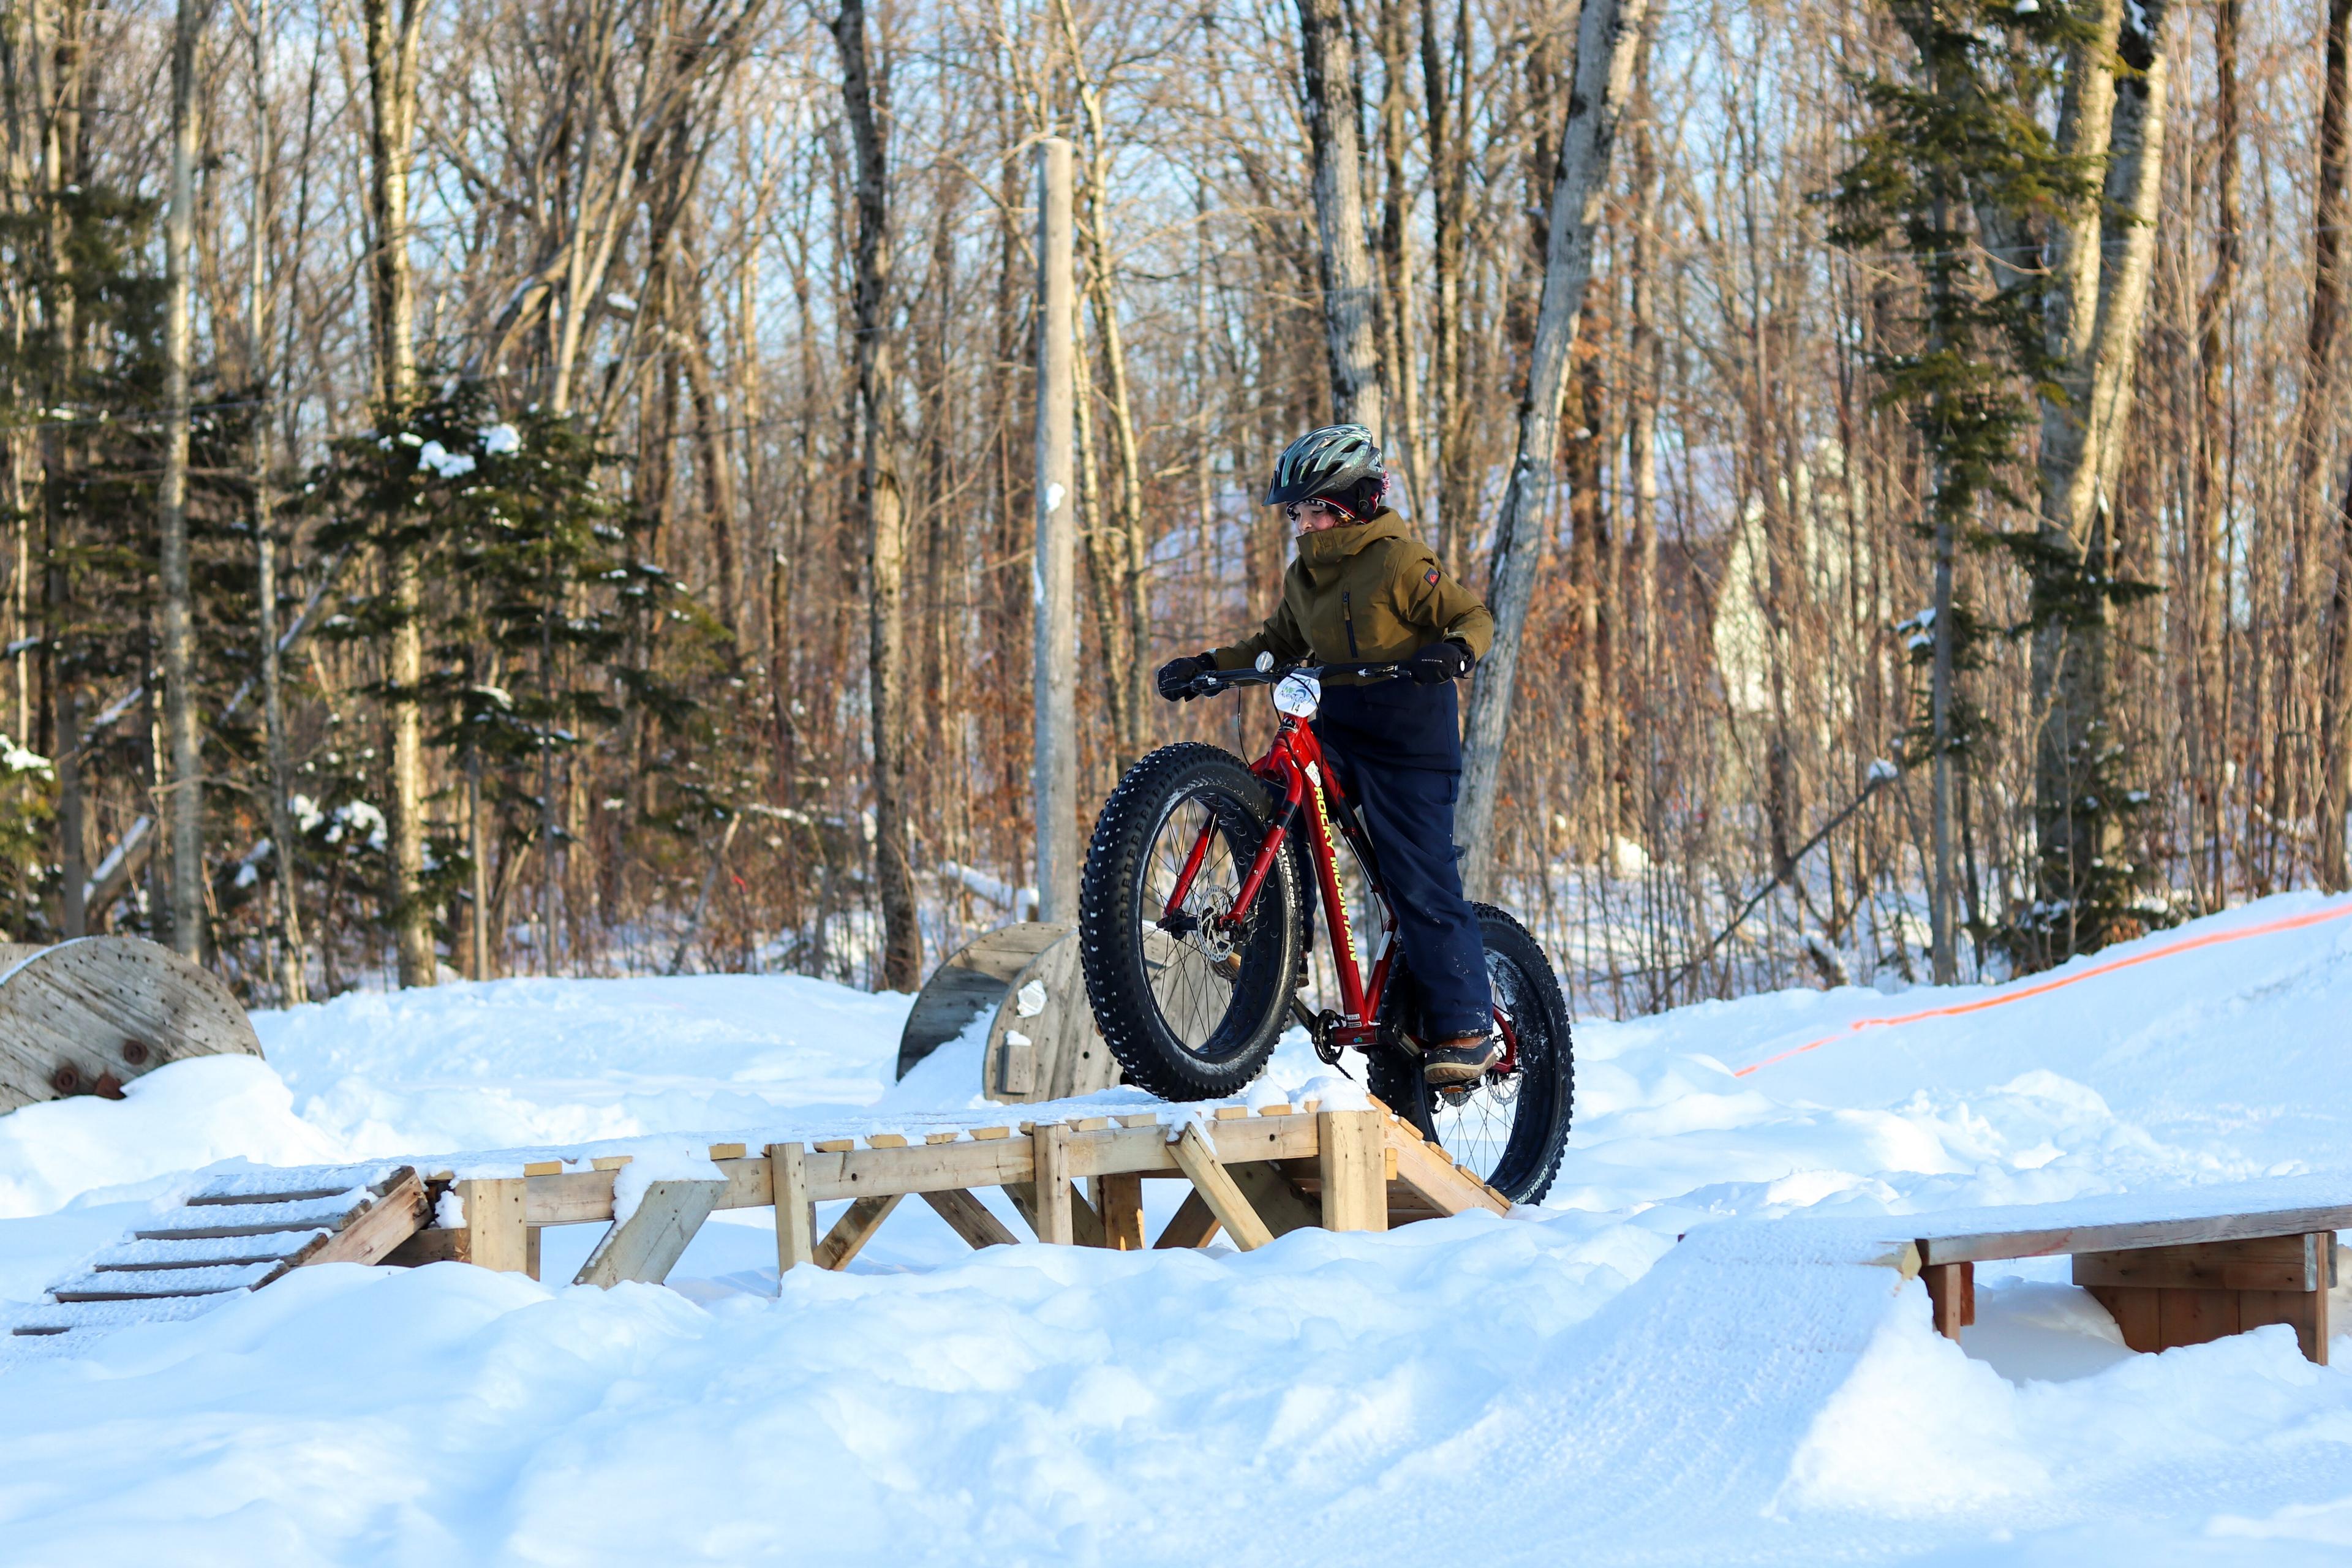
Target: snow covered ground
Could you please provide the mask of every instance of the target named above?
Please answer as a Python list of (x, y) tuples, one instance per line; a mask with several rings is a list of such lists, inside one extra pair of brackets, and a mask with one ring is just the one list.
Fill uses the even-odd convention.
[[(194, 1322), (126, 1331), (78, 1352), (0, 1362), (0, 1563), (2341, 1563), (2352, 1560), (2352, 1336), (2318, 1369), (2277, 1329), (2156, 1356), (2131, 1355), (2059, 1260), (1980, 1268), (1979, 1324), (1958, 1347), (1932, 1334), (1921, 1287), (1842, 1258), (1850, 1221), (1980, 1204), (2042, 1203), (2269, 1178), (2352, 1185), (2352, 918), (2198, 948), (1984, 1010), (1853, 1030), (1854, 1023), (1969, 1005), (1999, 992), (1790, 992), (1580, 1030), (1577, 1125), (1552, 1202), (1530, 1218), (1462, 1217), (1375, 1237), (1300, 1232), (1251, 1256), (962, 1247), (924, 1210), (903, 1207), (846, 1274), (796, 1270), (778, 1300), (767, 1214), (716, 1216), (664, 1289), (572, 1289), (463, 1268), (309, 1269)], [(903, 1085), (889, 1079), (905, 1002), (793, 978), (494, 984), (338, 1002), (257, 1019), (269, 1059), (182, 1063), (139, 1080), (125, 1102), (65, 1101), (0, 1117), (0, 1300), (26, 1300), (217, 1161), (291, 1163), (619, 1141), (649, 1152), (711, 1138), (919, 1124), (973, 1109), (977, 1045), (950, 1046)], [(2076, 969), (2336, 906), (2289, 896), (2105, 954)], [(549, 1232), (548, 1277), (569, 1278), (593, 1231)], [(1286, 1048), (1268, 1090), (1295, 1089), (1321, 1068)]]

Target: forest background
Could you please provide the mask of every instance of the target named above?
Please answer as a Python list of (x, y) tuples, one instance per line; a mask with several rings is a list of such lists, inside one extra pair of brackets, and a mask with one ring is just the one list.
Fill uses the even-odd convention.
[(18, 942), (136, 931), (205, 957), (257, 1005), (458, 974), (785, 969), (908, 989), (961, 937), (1028, 910), (1037, 139), (1076, 144), (1080, 798), (1087, 819), (1127, 761), (1179, 734), (1262, 744), (1271, 715), (1239, 700), (1174, 709), (1147, 695), (1158, 661), (1227, 637), (1268, 609), (1288, 545), (1258, 489), (1283, 443), (1338, 413), (1379, 426), (1412, 520), (1474, 587), (1517, 573), (1514, 678), (1472, 699), (1475, 879), (1529, 919), (1586, 1010), (1622, 1014), (1771, 985), (2001, 975), (2282, 887), (2345, 887), (2352, 483), (2339, 374), (2350, 0), (1310, 0), (1267, 4), (730, 0), (10, 0), (0, 11), (0, 932)]

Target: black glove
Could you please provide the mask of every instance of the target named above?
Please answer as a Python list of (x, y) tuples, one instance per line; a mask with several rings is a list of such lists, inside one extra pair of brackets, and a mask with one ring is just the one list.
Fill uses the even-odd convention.
[(1476, 662), (1467, 644), (1459, 638), (1448, 638), (1426, 646), (1415, 652), (1404, 666), (1416, 685), (1435, 685), (1457, 679), (1470, 671)]
[(1159, 695), (1168, 701), (1189, 700), (1196, 694), (1189, 689), (1190, 683), (1198, 676), (1216, 668), (1211, 654), (1204, 654), (1176, 658), (1162, 666), (1157, 673), (1156, 683)]

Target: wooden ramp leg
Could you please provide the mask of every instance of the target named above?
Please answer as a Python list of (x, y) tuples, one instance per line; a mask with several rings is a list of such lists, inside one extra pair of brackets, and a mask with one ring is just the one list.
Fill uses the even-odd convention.
[(472, 1179), (456, 1184), (465, 1214), (466, 1259), (479, 1267), (503, 1271), (527, 1273), (529, 1269), (529, 1228), (526, 1222), (527, 1182), (525, 1178)]
[(658, 1180), (650, 1182), (635, 1211), (607, 1232), (575, 1277), (573, 1283), (605, 1288), (625, 1281), (661, 1283), (725, 1193), (725, 1181)]
[(904, 1198), (904, 1194), (891, 1194), (856, 1199), (814, 1249), (814, 1262), (821, 1267), (836, 1270), (845, 1268)]
[(1386, 1159), (1382, 1132), (1385, 1117), (1380, 1110), (1325, 1111), (1317, 1115), (1322, 1227), (1334, 1231), (1386, 1231), (1389, 1227), (1386, 1184)]
[(1017, 1237), (969, 1191), (961, 1190), (922, 1193), (920, 1196), (958, 1235), (974, 1248), (1016, 1243)]
[(1178, 1211), (1171, 1218), (1154, 1245), (1154, 1249), (1193, 1248), (1208, 1246), (1221, 1228), (1219, 1221), (1199, 1192), (1188, 1192)]
[(1171, 1151), (1201, 1197), (1240, 1251), (1253, 1250), (1269, 1243), (1274, 1236), (1202, 1134), (1197, 1125), (1187, 1124)]
[(770, 1145), (767, 1152), (770, 1163), (777, 1238), (780, 1293), (782, 1274), (798, 1266), (815, 1263), (814, 1215), (805, 1169), (805, 1147), (798, 1142)]
[(1100, 1176), (1095, 1179), (1095, 1196), (1108, 1247), (1119, 1250), (1141, 1250), (1147, 1246), (1140, 1175), (1132, 1172)]
[(1927, 1265), (1921, 1272), (1930, 1298), (1934, 1326), (1937, 1332), (1957, 1342), (1962, 1328), (1975, 1324), (1975, 1296), (1972, 1262)]

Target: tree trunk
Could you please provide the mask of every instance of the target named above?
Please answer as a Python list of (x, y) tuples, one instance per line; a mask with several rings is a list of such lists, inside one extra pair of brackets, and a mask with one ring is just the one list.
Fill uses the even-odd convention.
[(859, 492), (868, 546), (868, 679), (876, 815), (875, 868), (885, 930), (880, 984), (884, 989), (911, 992), (920, 984), (920, 942), (905, 818), (907, 727), (901, 610), (905, 553), (903, 505), (895, 458), (895, 405), (887, 314), (890, 264), (887, 149), (876, 110), (877, 86), (868, 65), (864, 0), (845, 0), (832, 26), (844, 68), (843, 96), (854, 143), (856, 220), (853, 289), (857, 432), (861, 461)]
[[(417, 58), (426, 0), (401, 0), (397, 19), (391, 0), (362, 0), (371, 93), (369, 207), (373, 237), (369, 271), (375, 398), (380, 426), (389, 431), (406, 416), (417, 399), (414, 281), (409, 254), (410, 174), (417, 98)], [(390, 875), (386, 894), (395, 942), (398, 980), (404, 987), (433, 984), (438, 976), (430, 921), (422, 886), (425, 775), (418, 691), (424, 677), (416, 565), (409, 551), (387, 547), (382, 569), (394, 619), (387, 653), (388, 718), (391, 731), (388, 827)]]
[(194, 641), (186, 507), (190, 438), (190, 269), (194, 224), (194, 169), (200, 135), (195, 76), (197, 48), (205, 23), (204, 0), (178, 0), (172, 60), (172, 132), (165, 244), (166, 280), (164, 328), (164, 451), (159, 494), (161, 653), (167, 756), (162, 816), (168, 827), (172, 899), (169, 945), (184, 957), (201, 961), (204, 948), (205, 897), (202, 828), (203, 795), (193, 685)]
[(2220, 909), (2226, 901), (2222, 845), (2230, 708), (2226, 655), (2231, 621), (2226, 586), (2231, 500), (2226, 456), (2229, 440), (2226, 382), (2229, 330), (2240, 261), (2240, 119), (2238, 88), (2239, 0), (2216, 0), (2214, 35), (2216, 87), (2215, 254), (2213, 271), (2198, 301), (2200, 419), (2197, 436), (2194, 645), (2195, 750), (2201, 852), (2191, 854), (2192, 869), (2200, 866), (2204, 909)]
[(1342, 0), (1296, 0), (1301, 26), (1304, 101), (1313, 159), (1313, 193), (1319, 242), (1319, 269), (1334, 422), (1361, 424), (1386, 439), (1375, 309), (1376, 282), (1366, 229), (1353, 47)]
[(2035, 747), (2035, 818), (2044, 961), (2054, 962), (2109, 940), (2098, 911), (2087, 906), (2122, 848), (2116, 802), (2102, 798), (2112, 748), (2108, 592), (2116, 563), (2115, 489), (2123, 457), (2154, 254), (2168, 96), (2167, 0), (2126, 7), (2123, 0), (2102, 0), (2093, 17), (2101, 33), (2070, 62), (2059, 132), (2062, 152), (2105, 165), (2104, 189), (2067, 212), (2055, 231), (2052, 259), (2056, 279), (2045, 324), (2045, 349), (2055, 362), (2058, 395), (2042, 397), (2032, 689), (2040, 724)]
[[(2347, 54), (2352, 52), (2352, 0), (2329, 0), (2314, 233), (2315, 267), (2306, 336), (2305, 372), (2295, 447), (2296, 489), (2294, 501), (2316, 550), (2320, 519), (2328, 504), (2325, 459), (2338, 379), (2334, 363), (2345, 303), (2344, 228), (2347, 216)], [(2316, 805), (2315, 871), (2324, 889), (2341, 892), (2347, 885), (2345, 830), (2347, 778), (2352, 778), (2352, 740), (2347, 740), (2347, 700), (2352, 700), (2352, 672), (2347, 672), (2347, 637), (2352, 627), (2352, 517), (2338, 510), (2332, 588), (2324, 633), (2324, 687), (2318, 716), (2323, 777)]]
[(1543, 532), (1573, 342), (1578, 333), (1615, 135), (1630, 93), (1649, 0), (1586, 0), (1580, 21), (1573, 91), (1550, 207), (1547, 258), (1526, 394), (1519, 411), (1517, 449), (1498, 516), (1488, 599), (1496, 624), (1493, 647), (1475, 676), (1465, 727), (1465, 763), (1455, 835), (1469, 847), (1464, 881), (1474, 897), (1487, 896), (1494, 873), (1493, 825), (1502, 747), (1507, 733), (1520, 640), (1543, 551)]

